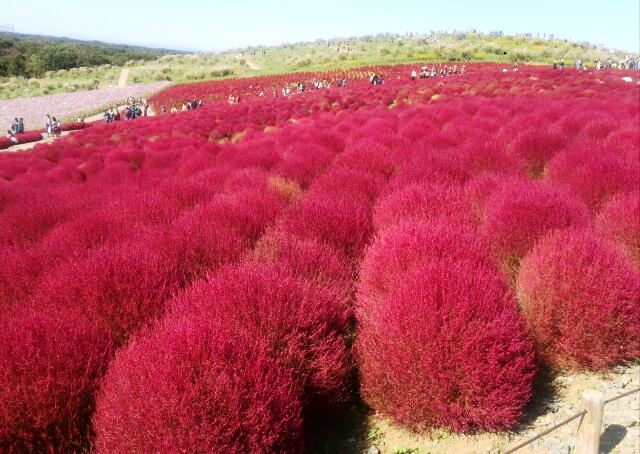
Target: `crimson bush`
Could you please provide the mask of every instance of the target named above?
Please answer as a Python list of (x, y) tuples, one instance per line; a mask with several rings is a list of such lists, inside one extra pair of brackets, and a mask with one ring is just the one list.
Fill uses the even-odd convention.
[(635, 191), (617, 196), (604, 205), (596, 220), (597, 229), (607, 238), (621, 245), (624, 249), (626, 254), (640, 265), (640, 195)]
[(8, 453), (33, 452), (81, 452), (89, 447), (89, 419), (94, 406), (93, 393), (110, 357), (111, 347), (107, 334), (75, 309), (60, 310), (52, 307), (43, 312), (24, 306), (18, 309), (0, 312), (0, 437), (0, 450)]
[(474, 226), (477, 222), (472, 206), (462, 188), (455, 186), (450, 186), (442, 184), (414, 184), (393, 192), (378, 203), (375, 208), (374, 215), (374, 223), (376, 230), (381, 231), (406, 220), (417, 221), (435, 219), (445, 219), (453, 224), (461, 224), (467, 226)]
[(553, 229), (587, 225), (590, 221), (587, 209), (581, 201), (564, 191), (545, 184), (515, 181), (500, 186), (488, 199), (484, 208), (485, 221), (482, 230), (490, 244), (494, 254), (509, 274), (515, 271), (518, 263), (534, 245), (537, 239)]
[(522, 309), (535, 338), (538, 354), (543, 362), (553, 368), (600, 370), (640, 356), (640, 277), (627, 260), (612, 246), (589, 230), (566, 229), (553, 232), (539, 242), (522, 264), (518, 279), (518, 295)]
[(289, 233), (276, 230), (272, 230), (263, 236), (256, 245), (251, 258), (259, 263), (272, 264), (282, 267), (292, 273), (299, 278), (307, 279), (313, 283), (332, 288), (343, 288), (348, 295), (351, 291), (353, 276), (352, 266), (340, 251), (328, 245), (321, 244), (311, 239), (303, 239)]
[(472, 262), (427, 257), (410, 271), (398, 277), (388, 296), (376, 308), (366, 304), (358, 308), (359, 329), (355, 347), (361, 374), (361, 391), (365, 402), (378, 412), (419, 430), (441, 427), (458, 432), (478, 430), (494, 431), (507, 429), (515, 425), (531, 395), (532, 381), (536, 370), (532, 342), (507, 286), (495, 271)]
[(359, 197), (342, 194), (336, 194), (310, 191), (296, 203), (289, 207), (277, 224), (278, 228), (305, 239), (311, 239), (335, 247), (352, 259), (357, 259), (361, 254), (372, 232), (370, 203)]
[(264, 340), (271, 349), (272, 354), (292, 369), (295, 377), (303, 386), (306, 411), (315, 416), (344, 402), (349, 394), (349, 378), (351, 374), (350, 357), (344, 337), (349, 321), (350, 313), (344, 294), (338, 290), (313, 284), (295, 277), (281, 267), (248, 263), (241, 266), (232, 266), (223, 268), (207, 282), (197, 283), (174, 302), (174, 311), (195, 314), (217, 321), (235, 331), (247, 333), (247, 337)]
[(545, 173), (545, 179), (550, 182), (563, 187), (581, 197), (592, 211), (597, 212), (603, 204), (619, 192), (637, 191), (640, 184), (640, 163), (637, 158), (625, 156), (614, 148), (596, 143), (579, 143), (557, 155), (551, 160)]
[(512, 145), (513, 152), (525, 161), (528, 171), (534, 176), (541, 176), (547, 162), (555, 155), (563, 149), (567, 142), (567, 139), (561, 131), (554, 128), (546, 129), (534, 128), (523, 132), (516, 138)]
[(96, 453), (167, 452), (212, 452), (241, 453), (302, 452), (302, 413), (299, 388), (288, 369), (273, 359), (258, 338), (241, 337), (206, 316), (186, 316), (167, 319), (147, 334), (136, 339), (116, 356), (109, 369), (97, 398), (96, 411), (93, 421), (96, 434)]
[(404, 273), (411, 270), (425, 258), (460, 260), (472, 261), (482, 267), (491, 267), (493, 263), (488, 249), (475, 231), (463, 225), (453, 225), (445, 220), (431, 220), (418, 222), (405, 221), (381, 233), (376, 240), (367, 250), (359, 271), (360, 281), (358, 287), (358, 304), (375, 305), (383, 301), (394, 286), (397, 279)]
[(44, 311), (51, 307), (77, 307), (91, 318), (103, 324), (109, 329), (111, 338), (116, 345), (121, 345), (127, 341), (130, 335), (162, 312), (165, 302), (178, 288), (179, 283), (177, 264), (170, 251), (162, 250), (163, 242), (157, 238), (164, 236), (162, 232), (150, 230), (147, 235), (140, 235), (145, 239), (135, 239), (121, 243), (111, 244), (95, 249), (85, 256), (78, 256), (62, 263), (45, 276), (33, 296), (33, 304)]

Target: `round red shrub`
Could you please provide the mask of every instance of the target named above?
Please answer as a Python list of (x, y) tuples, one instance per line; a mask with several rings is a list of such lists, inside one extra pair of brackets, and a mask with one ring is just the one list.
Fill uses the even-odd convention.
[(409, 158), (398, 166), (399, 168), (389, 183), (388, 192), (400, 190), (409, 186), (435, 184), (454, 186), (462, 184), (468, 180), (470, 170), (463, 161), (464, 157), (454, 150), (434, 151), (430, 146), (423, 149), (414, 150)]
[(617, 196), (604, 205), (596, 220), (596, 227), (605, 237), (619, 244), (623, 247), (626, 254), (640, 265), (640, 197), (639, 192), (635, 191)]
[(361, 391), (366, 403), (376, 411), (417, 430), (441, 427), (458, 432), (503, 430), (515, 426), (531, 395), (532, 381), (536, 370), (532, 342), (507, 286), (495, 271), (471, 262), (426, 258), (410, 271), (398, 277), (388, 296), (376, 307), (365, 305), (358, 308), (359, 329), (355, 347), (361, 374)]
[(108, 337), (105, 333), (76, 310), (49, 308), (45, 311), (37, 311), (27, 307), (3, 312), (0, 318), (0, 410), (0, 451), (7, 452), (80, 452), (88, 448), (90, 423), (89, 419), (94, 405), (93, 396), (98, 380), (105, 368), (111, 353), (111, 348)]
[(359, 197), (342, 194), (336, 194), (310, 191), (289, 208), (279, 220), (277, 224), (278, 229), (286, 231), (302, 238), (315, 240), (321, 243), (335, 247), (352, 259), (360, 256), (372, 232), (371, 213), (370, 204)]
[(545, 180), (571, 191), (581, 197), (591, 210), (597, 212), (603, 204), (619, 192), (637, 191), (640, 186), (640, 163), (637, 158), (625, 156), (614, 148), (593, 143), (579, 144), (557, 155), (551, 160), (545, 173)]
[(358, 286), (359, 304), (375, 305), (383, 301), (394, 286), (397, 279), (426, 258), (460, 260), (472, 261), (480, 266), (493, 267), (489, 250), (474, 230), (462, 225), (454, 225), (444, 220), (431, 220), (418, 222), (406, 221), (384, 231), (367, 250), (359, 271), (360, 281)]
[(215, 320), (237, 332), (245, 332), (248, 338), (262, 339), (271, 349), (272, 354), (294, 371), (294, 376), (303, 385), (305, 410), (314, 417), (320, 415), (326, 410), (338, 406), (346, 400), (350, 393), (349, 382), (351, 375), (350, 355), (344, 337), (351, 314), (344, 293), (337, 289), (315, 285), (305, 280), (294, 277), (291, 273), (276, 266), (253, 264), (223, 268), (206, 282), (199, 282), (174, 301), (174, 311), (195, 314)]
[(542, 361), (553, 368), (600, 370), (640, 356), (640, 278), (628, 261), (619, 254), (615, 247), (588, 230), (567, 229), (553, 232), (539, 242), (530, 254), (523, 260), (518, 279), (518, 294), (521, 306), (535, 339), (539, 356)]
[(379, 174), (364, 170), (344, 167), (333, 168), (315, 181), (313, 187), (316, 192), (342, 194), (347, 193), (353, 196), (361, 197), (365, 201), (369, 203), (373, 203), (380, 193), (386, 184), (386, 179)]
[(567, 142), (566, 136), (558, 129), (546, 129), (532, 128), (521, 133), (512, 144), (512, 148), (515, 154), (523, 159), (529, 172), (535, 176), (541, 175), (547, 162), (556, 154), (562, 150)]
[(234, 231), (249, 242), (255, 242), (269, 225), (274, 222), (286, 207), (286, 201), (274, 191), (267, 189), (265, 180), (265, 188), (254, 188), (250, 187), (238, 192), (220, 194), (212, 199), (207, 205), (196, 208), (197, 212), (196, 216), (217, 221)]
[(109, 244), (93, 250), (85, 256), (79, 256), (62, 263), (44, 277), (38, 288), (33, 295), (33, 305), (45, 311), (52, 307), (77, 307), (91, 318), (105, 325), (110, 331), (112, 341), (117, 345), (121, 345), (127, 341), (130, 335), (155, 317), (161, 314), (166, 300), (178, 289), (179, 280), (177, 263), (171, 252), (163, 249), (164, 243), (158, 239), (164, 236), (163, 232), (150, 230), (136, 239), (120, 243)]
[(465, 186), (465, 192), (470, 201), (473, 205), (480, 219), (484, 219), (484, 207), (487, 200), (495, 191), (508, 184), (525, 184), (528, 180), (522, 176), (506, 175), (498, 173), (484, 173), (471, 179)]
[(335, 155), (332, 151), (312, 143), (305, 144), (295, 144), (288, 147), (282, 152), (281, 162), (275, 166), (274, 171), (278, 174), (298, 182), (302, 188), (308, 187), (318, 173), (322, 172), (329, 164)]
[(242, 337), (201, 314), (197, 316), (172, 317), (164, 321), (147, 334), (134, 340), (127, 348), (119, 353), (111, 364), (97, 398), (96, 411), (93, 421), (96, 434), (96, 453), (167, 452), (210, 452), (241, 453), (302, 452), (302, 420), (299, 388), (288, 369), (269, 356), (267, 350), (258, 339)]
[(380, 201), (374, 209), (373, 222), (377, 231), (381, 231), (408, 220), (417, 221), (435, 219), (444, 219), (453, 224), (461, 224), (467, 226), (474, 226), (477, 222), (473, 209), (463, 189), (457, 186), (451, 186), (440, 184), (413, 184), (402, 189), (396, 190)]
[(584, 204), (565, 191), (544, 184), (521, 181), (513, 181), (500, 186), (488, 199), (484, 208), (485, 221), (482, 230), (490, 244), (494, 255), (506, 268), (508, 272), (514, 271), (518, 263), (534, 245), (538, 239), (551, 230), (575, 226), (583, 226), (589, 224), (589, 214)]
[(209, 273), (214, 271), (223, 264), (238, 260), (249, 246), (249, 241), (227, 225), (224, 218), (214, 211), (209, 210), (209, 206), (205, 205), (186, 212), (172, 223), (165, 238), (160, 239), (162, 249), (177, 263), (177, 273), (180, 284), (185, 285), (197, 279), (205, 277)]
[(291, 272), (294, 276), (308, 280), (319, 285), (334, 288), (343, 288), (349, 294), (352, 286), (353, 276), (352, 265), (341, 252), (330, 246), (311, 239), (304, 239), (283, 231), (273, 230), (263, 236), (257, 243), (251, 257), (259, 263), (276, 264)]

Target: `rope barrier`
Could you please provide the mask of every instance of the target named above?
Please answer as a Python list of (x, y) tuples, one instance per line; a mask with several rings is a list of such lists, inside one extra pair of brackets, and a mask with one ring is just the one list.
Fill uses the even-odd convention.
[(634, 393), (639, 392), (640, 392), (640, 387), (635, 389), (634, 389), (618, 396), (605, 401), (605, 404), (607, 404), (615, 401), (628, 396)]
[(511, 454), (524, 447), (543, 437), (548, 434), (582, 416), (586, 415), (587, 411), (583, 411), (576, 414), (559, 423), (530, 439), (504, 452), (503, 454)]
[[(512, 454), (517, 451), (552, 432), (561, 427), (573, 421), (586, 415), (588, 411), (584, 410), (580, 412), (575, 414), (561, 422), (546, 430), (538, 434), (532, 438), (523, 442), (516, 446), (506, 451), (501, 454)], [(606, 400), (604, 404), (607, 404), (623, 398), (635, 393), (640, 392), (640, 387), (632, 390), (610, 399)]]

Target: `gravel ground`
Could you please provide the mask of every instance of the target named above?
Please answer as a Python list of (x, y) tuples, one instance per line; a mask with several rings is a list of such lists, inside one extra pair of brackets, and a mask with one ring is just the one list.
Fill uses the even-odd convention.
[(152, 84), (142, 85), (133, 85), (119, 88), (113, 87), (89, 91), (70, 93), (64, 93), (47, 96), (7, 100), (0, 100), (0, 126), (5, 133), (9, 128), (14, 117), (23, 117), (25, 122), (25, 130), (32, 130), (41, 128), (46, 114), (50, 114), (60, 119), (75, 117), (84, 112), (92, 112), (107, 106), (123, 103), (128, 96), (142, 97), (150, 95), (169, 86), (171, 82), (157, 82)]

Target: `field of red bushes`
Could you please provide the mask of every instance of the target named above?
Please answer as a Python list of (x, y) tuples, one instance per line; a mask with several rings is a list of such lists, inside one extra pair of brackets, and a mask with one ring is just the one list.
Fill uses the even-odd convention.
[[(409, 66), (368, 68), (347, 73), (280, 76), (171, 87), (152, 100), (158, 104), (205, 98), (205, 107), (190, 111), (92, 127), (25, 153), (0, 154), (0, 444), (2, 452), (305, 452), (318, 429), (361, 399), (369, 409), (419, 432), (442, 427), (457, 432), (499, 431), (516, 428), (534, 391), (533, 382), (539, 371), (589, 370), (598, 372), (640, 358), (639, 93), (637, 85), (623, 82), (624, 71), (558, 71), (528, 66), (505, 74), (499, 64), (468, 65), (467, 74), (411, 82)], [(346, 76), (349, 85), (278, 98), (258, 94), (286, 83)], [(385, 84), (371, 87), (367, 77), (374, 71), (385, 76)], [(227, 104), (229, 93), (243, 96), (241, 104)]]

